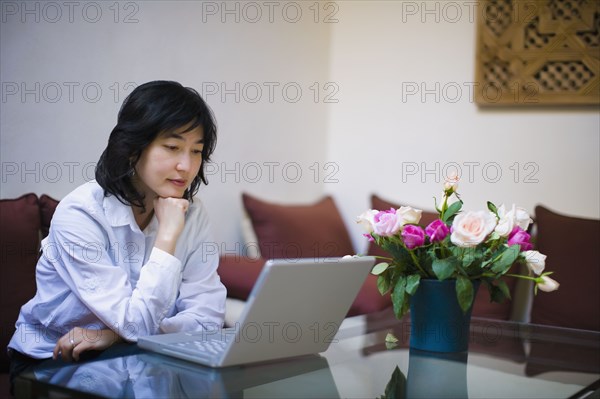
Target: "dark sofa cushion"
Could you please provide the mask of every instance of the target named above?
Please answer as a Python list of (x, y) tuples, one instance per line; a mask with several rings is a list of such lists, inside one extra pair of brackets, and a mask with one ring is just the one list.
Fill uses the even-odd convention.
[(5, 348), (14, 331), (14, 327), (20, 307), (34, 296), (36, 287), (35, 282), (35, 268), (38, 257), (39, 246), (40, 212), (37, 195), (33, 194), (27, 194), (15, 199), (6, 199), (0, 200), (0, 306), (2, 310), (0, 314), (0, 371), (4, 372), (8, 371), (8, 359)]
[(311, 205), (282, 205), (266, 202), (245, 193), (242, 196), (244, 206), (250, 218), (255, 232), (262, 257), (266, 259), (286, 258), (290, 259), (307, 258), (338, 257), (355, 253), (345, 225), (332, 198), (328, 196)]
[[(490, 298), (488, 290), (482, 286), (478, 291), (473, 308), (472, 316), (506, 320), (510, 318), (512, 306), (510, 301), (506, 300), (502, 303), (490, 302)], [(371, 195), (371, 205), (372, 209), (381, 210), (386, 210), (391, 208), (398, 209), (401, 204), (393, 203), (383, 199), (376, 195)], [(419, 224), (424, 227), (440, 217), (437, 212), (429, 211), (423, 211)], [(369, 243), (368, 255), (389, 257), (390, 255), (374, 243)], [(517, 279), (508, 277), (503, 279), (509, 287), (511, 293), (514, 293)]]
[(535, 210), (537, 225), (537, 250), (546, 255), (546, 270), (555, 272), (550, 276), (560, 283), (559, 290), (550, 293), (540, 292), (533, 299), (531, 322), (538, 324), (546, 324), (574, 328), (600, 331), (600, 295), (598, 289), (598, 283), (600, 279), (600, 220), (585, 219), (558, 214), (542, 206), (537, 206)]
[[(260, 258), (252, 258), (229, 254), (220, 256), (218, 272), (222, 282), (227, 289), (227, 296), (233, 298), (246, 301), (264, 265), (266, 259)], [(366, 280), (353, 303), (347, 315), (352, 316), (371, 313), (384, 309), (391, 304), (389, 297), (382, 297), (377, 290), (376, 281), (376, 276), (369, 275)]]
[(40, 212), (41, 220), (41, 230), (42, 238), (44, 238), (48, 235), (50, 226), (51, 220), (55, 211), (59, 201), (47, 195), (43, 194), (39, 199)]
[(228, 254), (226, 255), (221, 255), (219, 262), (218, 273), (222, 282), (227, 289), (227, 296), (233, 298), (246, 301), (265, 263), (266, 259), (260, 258), (251, 258), (238, 255)]

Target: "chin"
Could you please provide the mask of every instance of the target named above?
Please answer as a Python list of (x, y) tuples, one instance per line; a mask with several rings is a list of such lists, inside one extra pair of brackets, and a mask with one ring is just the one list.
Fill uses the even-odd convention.
[(163, 191), (157, 193), (159, 197), (168, 198), (183, 198), (185, 191), (186, 190), (180, 191), (182, 190), (176, 190), (170, 189), (172, 190), (161, 190)]

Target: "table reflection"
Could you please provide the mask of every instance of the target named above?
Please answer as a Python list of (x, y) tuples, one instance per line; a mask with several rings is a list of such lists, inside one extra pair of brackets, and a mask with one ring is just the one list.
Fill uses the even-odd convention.
[(433, 398), (468, 398), (467, 369), (468, 352), (450, 353), (439, 353), (423, 351), (410, 348), (409, 353), (409, 361), (407, 377), (401, 370), (400, 366), (396, 366), (385, 388), (385, 392), (380, 399), (397, 398), (407, 398), (411, 399), (424, 398), (428, 399)]
[(468, 398), (467, 367), (468, 352), (446, 353), (437, 353), (418, 350), (411, 348), (409, 352), (409, 364), (407, 380), (407, 398)]
[[(124, 356), (108, 358), (98, 358), (89, 362), (68, 364), (60, 367), (38, 367), (33, 371), (37, 380), (55, 386), (64, 387), (91, 396), (137, 398), (195, 398), (202, 397), (215, 398), (244, 397), (246, 392), (261, 394), (261, 392), (276, 392), (278, 397), (297, 397), (297, 391), (291, 387), (305, 386), (307, 380), (319, 380), (320, 384), (315, 392), (316, 397), (340, 398), (326, 359), (320, 356), (310, 356), (300, 357), (287, 362), (276, 362), (260, 364), (249, 367), (232, 367), (217, 369), (202, 366), (190, 362), (148, 352), (142, 352)], [(285, 387), (281, 388), (277, 382), (285, 379)]]

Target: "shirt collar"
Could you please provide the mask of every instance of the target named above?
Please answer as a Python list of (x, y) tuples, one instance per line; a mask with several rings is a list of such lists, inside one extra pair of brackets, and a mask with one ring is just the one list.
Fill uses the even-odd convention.
[(106, 217), (110, 224), (114, 227), (127, 225), (131, 225), (132, 227), (137, 224), (134, 217), (132, 207), (128, 205), (126, 205), (119, 201), (115, 195), (109, 195), (103, 198), (103, 206)]

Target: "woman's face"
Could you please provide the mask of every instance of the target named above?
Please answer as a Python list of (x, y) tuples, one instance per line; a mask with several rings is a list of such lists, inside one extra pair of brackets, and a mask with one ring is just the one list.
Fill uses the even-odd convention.
[(136, 175), (133, 180), (136, 189), (145, 195), (147, 202), (157, 197), (169, 197), (182, 198), (185, 192), (199, 172), (202, 162), (202, 152), (204, 144), (203, 126), (199, 126), (185, 133), (188, 125), (172, 131), (160, 133), (157, 137), (148, 147), (144, 149), (138, 162), (135, 167)]

